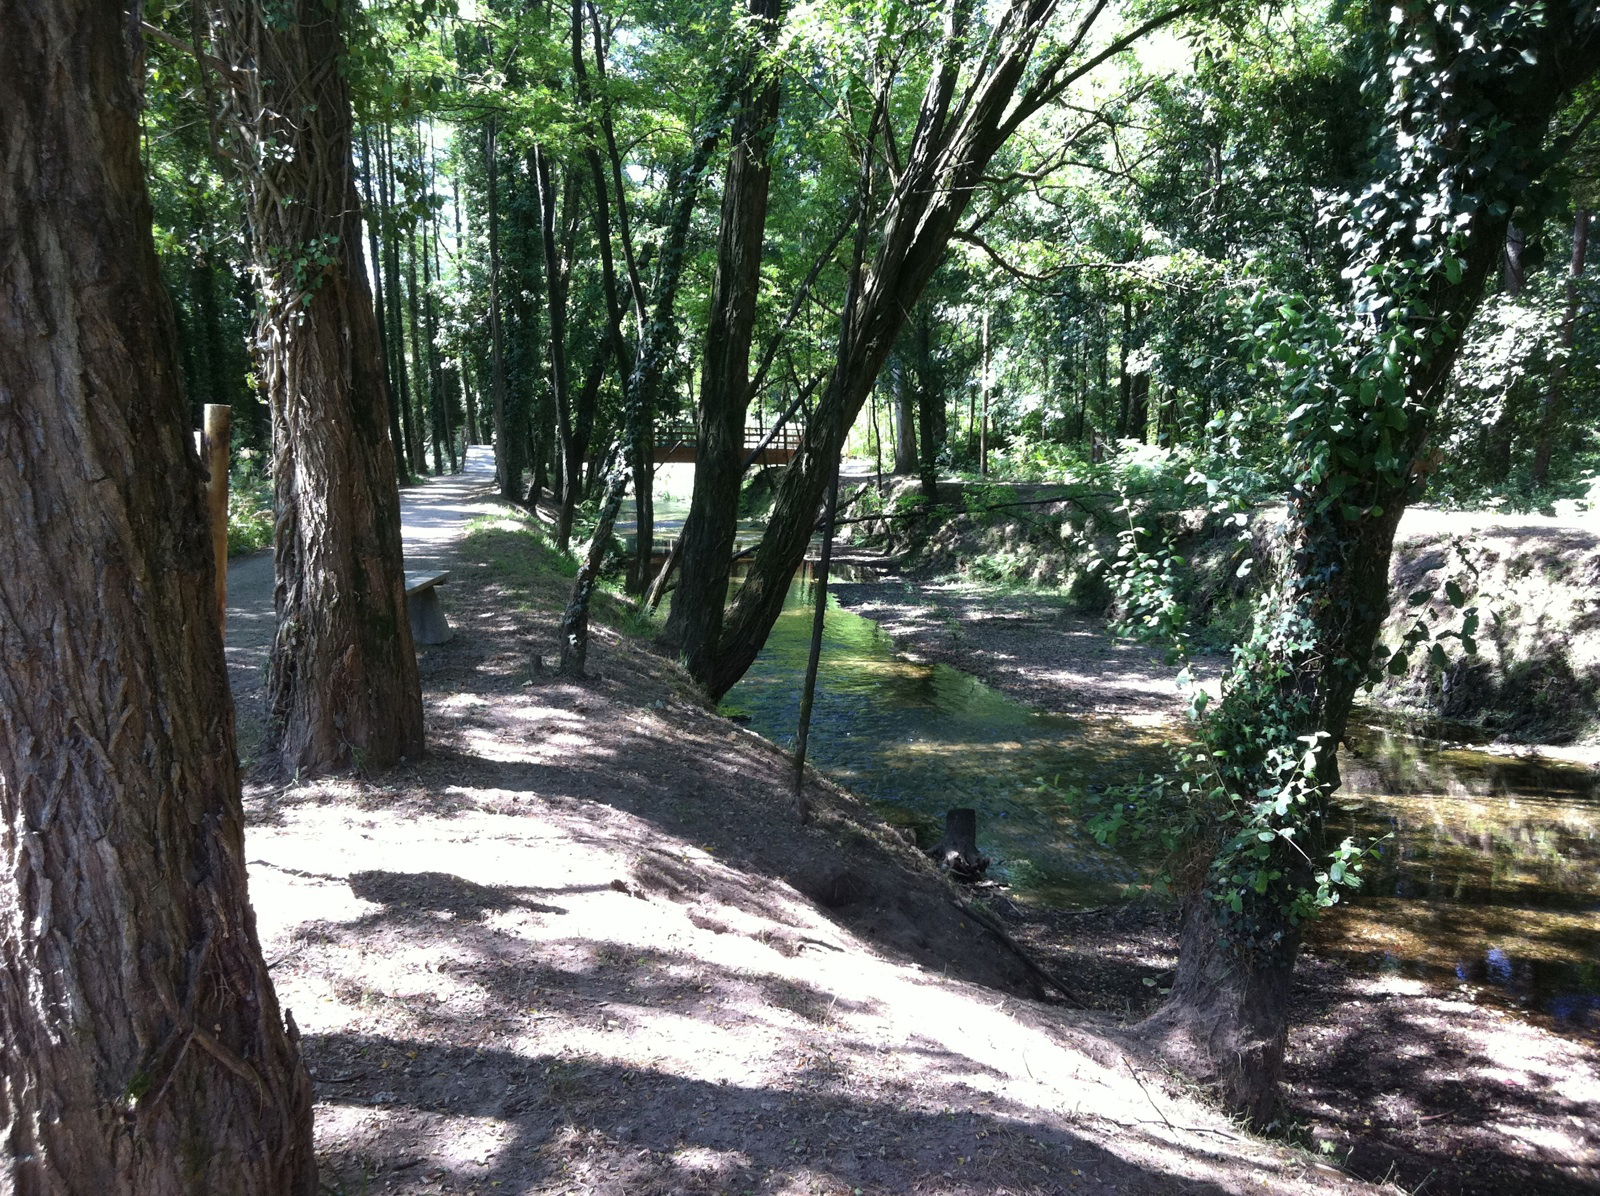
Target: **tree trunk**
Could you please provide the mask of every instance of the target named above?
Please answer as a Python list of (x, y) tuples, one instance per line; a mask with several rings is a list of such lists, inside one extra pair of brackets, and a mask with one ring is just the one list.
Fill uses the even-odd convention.
[(498, 197), (498, 124), (492, 115), (485, 126), (484, 147), (487, 180), (488, 238), (490, 265), (488, 302), (491, 336), (491, 407), (499, 492), (502, 498), (515, 501), (521, 497), (521, 481), (525, 453), (523, 429), (515, 418), (507, 387), (501, 295), (500, 215)]
[(0, 1191), (23, 1194), (316, 1196), (310, 1086), (292, 1027), (286, 1030), (261, 953), (248, 900), (232, 706), (212, 590), (213, 568), (202, 489), (180, 377), (174, 313), (158, 277), (122, 6), (85, 0), (0, 0), (0, 142), (7, 146), (0, 201), (8, 225), (0, 272), (0, 506), (0, 827), (0, 1110)]
[(944, 398), (934, 366), (932, 319), (927, 302), (918, 305), (912, 336), (917, 410), (919, 429), (918, 444), (919, 456), (920, 490), (930, 503), (937, 502), (938, 460), (944, 449), (947, 432), (947, 416)]
[(384, 369), (385, 388), (389, 398), (388, 406), (391, 443), (395, 454), (397, 478), (408, 479), (408, 464), (405, 457), (402, 426), (392, 378), (384, 297), (380, 226), (381, 205), (376, 184), (370, 137), (367, 130), (362, 131), (362, 182), (365, 188), (364, 214), (368, 237), (368, 255), (380, 354)]
[[(1242, 651), (1224, 684), (1222, 701), (1200, 726), (1208, 772), (1199, 791), (1223, 788), (1224, 801), (1195, 811), (1197, 838), (1190, 846), (1184, 939), (1170, 1001), (1143, 1025), (1190, 1073), (1217, 1086), (1225, 1102), (1260, 1124), (1272, 1115), (1286, 1036), (1287, 993), (1308, 900), (1317, 891), (1316, 869), (1329, 867), (1323, 835), (1339, 777), (1336, 753), (1358, 688), (1372, 675), (1375, 644), (1389, 605), (1388, 576), (1395, 528), (1418, 483), (1416, 470), (1463, 338), (1506, 237), (1508, 218), (1546, 162), (1544, 139), (1552, 114), (1600, 64), (1600, 18), (1574, 4), (1564, 16), (1515, 17), (1502, 29), (1444, 23), (1420, 0), (1410, 0), (1390, 57), (1408, 63), (1471, 64), (1446, 86), (1420, 87), (1398, 70), (1388, 108), (1393, 146), (1350, 222), (1368, 235), (1352, 239), (1347, 310), (1325, 327), (1353, 340), (1319, 344), (1286, 374), (1285, 393), (1300, 396), (1332, 381), (1327, 415), (1311, 409), (1288, 421), (1297, 479), (1289, 495), (1282, 567), (1273, 602), (1259, 606), (1252, 650)], [(1467, 213), (1450, 255), (1392, 272), (1382, 269), (1419, 245), (1439, 210)], [(1302, 789), (1289, 790), (1281, 762), (1310, 756)], [(1495, 46), (1493, 61), (1462, 52), (1474, 41)], [(1560, 45), (1570, 69), (1555, 69)], [(1383, 348), (1410, 345), (1386, 361)]]
[(1580, 208), (1574, 221), (1573, 246), (1566, 290), (1566, 302), (1560, 337), (1562, 355), (1554, 365), (1542, 406), (1531, 477), (1535, 487), (1547, 486), (1556, 442), (1563, 430), (1567, 405), (1565, 380), (1576, 337), (1577, 318), (1581, 299), (1579, 285), (1585, 270), (1590, 220), (1590, 212)]
[[(764, 84), (748, 86), (733, 133), (722, 204), (710, 317), (705, 338), (698, 411), (696, 460), (690, 510), (677, 544), (681, 575), (664, 634), (669, 643), (688, 647), (690, 670), (703, 669), (721, 631), (736, 536), (740, 487), (746, 467), (743, 435), (750, 402), (750, 353), (755, 324), (771, 176), (769, 152), (780, 100), (777, 78), (769, 78)], [(763, 42), (770, 44), (782, 19), (783, 0), (752, 0), (750, 11)]]
[(970, 882), (978, 880), (986, 873), (991, 861), (980, 853), (977, 844), (977, 811), (972, 808), (957, 808), (946, 811), (944, 837), (931, 854), (941, 869), (949, 872), (959, 880)]
[(405, 604), (398, 496), (374, 314), (360, 259), (361, 232), (351, 150), (351, 109), (345, 76), (339, 6), (304, 0), (268, 20), (259, 0), (230, 0), (212, 5), (220, 59), (235, 66), (226, 75), (243, 160), (261, 165), (246, 178), (257, 272), (263, 286), (257, 347), (261, 382), (273, 408), (277, 525), (275, 538), (277, 631), (272, 652), (266, 756), (287, 773), (313, 773), (357, 766), (382, 768), (423, 751), (422, 711), (417, 666)]
[(918, 407), (916, 390), (907, 376), (909, 372), (902, 360), (894, 370), (895, 427), (894, 442), (894, 471), (896, 475), (909, 477), (917, 473), (919, 466), (917, 434)]
[[(576, 511), (581, 499), (581, 468), (586, 446), (578, 442), (572, 399), (567, 342), (568, 261), (562, 255), (557, 233), (558, 217), (554, 171), (548, 154), (541, 147), (534, 147), (529, 164), (537, 198), (543, 257), (549, 338), (550, 382), (556, 414), (556, 432), (561, 471), (560, 503), (556, 539), (562, 550), (568, 547)], [(569, 187), (565, 192), (569, 205), (572, 199)]]
[(394, 178), (391, 131), (386, 124), (383, 131), (383, 170), (385, 271), (387, 284), (389, 326), (385, 347), (390, 359), (388, 376), (395, 385), (390, 397), (391, 407), (397, 412), (403, 441), (396, 459), (403, 458), (409, 467), (399, 471), (399, 477), (407, 480), (426, 471), (420, 456), (420, 439), (414, 428), (410, 397), (410, 382), (405, 360), (404, 326), (401, 311), (402, 296), (399, 249), (400, 234), (395, 214)]

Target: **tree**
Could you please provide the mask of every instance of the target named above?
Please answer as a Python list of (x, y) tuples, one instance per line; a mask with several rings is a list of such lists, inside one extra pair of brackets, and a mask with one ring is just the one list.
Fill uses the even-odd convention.
[[(749, 9), (758, 37), (739, 73), (746, 79), (734, 127), (724, 190), (698, 410), (696, 464), (691, 505), (680, 539), (684, 579), (671, 611), (665, 636), (701, 652), (718, 641), (729, 581), (728, 559), (736, 532), (739, 491), (746, 468), (744, 430), (751, 399), (750, 354), (757, 315), (761, 267), (772, 173), (769, 153), (779, 106), (779, 78), (760, 58), (776, 39), (783, 12), (782, 0), (751, 0)], [(689, 661), (690, 670), (704, 669), (710, 662), (696, 658)]]
[(273, 469), (278, 515), (275, 539), (278, 628), (271, 659), (266, 754), (286, 772), (386, 766), (424, 749), (420, 686), (405, 603), (395, 454), (388, 435), (389, 409), (373, 307), (361, 258), (360, 210), (353, 165), (349, 87), (343, 73), (342, 4), (335, 0), (299, 0), (275, 6), (260, 0), (215, 0), (210, 9), (229, 125), (249, 193), (249, 212), (260, 297), (256, 349), (274, 423)]
[(32, 1193), (315, 1194), (309, 1085), (292, 1028), (284, 1029), (247, 902), (239, 776), (198, 459), (189, 436), (172, 308), (158, 277), (124, 9), (109, 0), (0, 0), (0, 134), (8, 164), (0, 179), (7, 251), (0, 258), (0, 486), (0, 724), (0, 1094), (0, 1190)]
[[(887, 358), (979, 189), (996, 154), (1027, 120), (1105, 62), (1190, 9), (1170, 6), (1097, 44), (1104, 4), (1085, 5), (1061, 45), (1042, 45), (1058, 11), (1051, 0), (1015, 0), (996, 16), (987, 37), (981, 37), (971, 0), (951, 0), (941, 43), (906, 145), (897, 145), (892, 121), (875, 117), (867, 138), (885, 137), (873, 155), (891, 164), (887, 201), (870, 219), (879, 230), (858, 285), (853, 282), (840, 317), (835, 357), (800, 450), (779, 481), (773, 512), (745, 582), (725, 620), (715, 646), (685, 639), (684, 658), (707, 662), (691, 671), (714, 697), (724, 695), (752, 664), (782, 609), (790, 582), (809, 545), (824, 490), (836, 467), (848, 433)], [(872, 105), (875, 115), (887, 112), (887, 96)], [(870, 216), (863, 201), (856, 216), (864, 225)], [(876, 167), (865, 179), (868, 188), (878, 175)], [(686, 571), (682, 586), (694, 584)]]
[[(1395, 526), (1425, 474), (1428, 438), (1466, 328), (1505, 245), (1507, 227), (1528, 187), (1559, 154), (1546, 144), (1551, 120), (1575, 90), (1600, 68), (1600, 12), (1585, 0), (1483, 9), (1407, 0), (1380, 34), (1372, 92), (1383, 108), (1384, 136), (1370, 183), (1350, 204), (1344, 223), (1347, 289), (1338, 305), (1273, 300), (1262, 312), (1263, 373), (1294, 399), (1281, 449), (1290, 465), (1287, 517), (1278, 574), (1259, 604), (1252, 634), (1239, 649), (1216, 711), (1201, 722), (1201, 750), (1191, 755), (1182, 781), (1190, 825), (1179, 967), (1168, 1001), (1143, 1027), (1190, 1071), (1215, 1083), (1229, 1104), (1259, 1123), (1272, 1117), (1286, 1036), (1288, 994), (1304, 923), (1355, 877), (1360, 845), (1323, 843), (1332, 795), (1340, 782), (1336, 754), (1357, 691), (1373, 674), (1373, 649), (1388, 606), (1388, 570)], [(1469, 615), (1458, 633), (1469, 643), (1475, 628)]]

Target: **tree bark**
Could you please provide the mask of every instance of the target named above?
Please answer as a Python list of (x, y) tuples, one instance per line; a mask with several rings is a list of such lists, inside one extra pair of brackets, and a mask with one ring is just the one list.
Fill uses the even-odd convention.
[(277, 630), (272, 652), (266, 756), (287, 773), (314, 773), (358, 766), (382, 768), (423, 751), (422, 711), (417, 667), (405, 604), (398, 496), (374, 314), (360, 259), (360, 221), (351, 149), (351, 108), (342, 63), (341, 6), (300, 0), (267, 19), (260, 0), (222, 0), (212, 6), (220, 60), (225, 61), (229, 113), (242, 160), (256, 164), (246, 178), (257, 272), (262, 284), (257, 348), (262, 384), (271, 401), (274, 424), (274, 477), (278, 515), (275, 542)]
[(248, 904), (232, 708), (212, 587), (214, 573), (201, 482), (180, 380), (174, 313), (158, 278), (123, 7), (108, 0), (0, 0), (0, 144), (7, 146), (0, 198), (7, 228), (0, 276), (0, 608), (0, 1028), (0, 1191), (49, 1196), (80, 1194), (314, 1196), (317, 1190), (311, 1135), (311, 1091), (294, 1032), (281, 1019)]
[(745, 67), (747, 82), (734, 128), (723, 194), (710, 315), (705, 338), (698, 409), (696, 459), (690, 509), (676, 547), (682, 573), (664, 634), (668, 642), (688, 647), (690, 671), (707, 668), (706, 654), (716, 644), (727, 599), (741, 485), (745, 471), (744, 428), (750, 401), (750, 356), (759, 299), (759, 284), (771, 181), (770, 147), (781, 98), (777, 77), (756, 77), (759, 47), (772, 44), (783, 15), (783, 0), (751, 0), (749, 11), (758, 25), (759, 41)]

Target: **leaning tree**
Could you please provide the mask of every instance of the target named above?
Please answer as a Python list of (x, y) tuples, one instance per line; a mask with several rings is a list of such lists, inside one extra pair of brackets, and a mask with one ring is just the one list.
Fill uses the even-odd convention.
[[(1600, 66), (1600, 11), (1588, 0), (1495, 6), (1401, 0), (1380, 33), (1369, 95), (1381, 107), (1383, 131), (1369, 184), (1349, 202), (1343, 220), (1346, 291), (1338, 305), (1278, 298), (1265, 305), (1259, 330), (1261, 375), (1291, 401), (1281, 453), (1291, 475), (1280, 558), (1215, 710), (1199, 724), (1201, 745), (1180, 782), (1190, 836), (1179, 878), (1185, 894), (1179, 966), (1168, 1001), (1143, 1028), (1193, 1073), (1215, 1082), (1230, 1104), (1260, 1123), (1272, 1116), (1286, 1039), (1289, 989), (1304, 924), (1355, 875), (1360, 844), (1323, 842), (1339, 775), (1336, 755), (1358, 690), (1373, 676), (1376, 641), (1389, 607), (1389, 565), (1396, 524), (1429, 470), (1431, 433), (1464, 332), (1503, 250), (1509, 221), (1562, 148), (1550, 143), (1551, 120)], [(1471, 640), (1471, 615), (1454, 634)]]
[(208, 7), (221, 114), (246, 188), (259, 296), (256, 359), (272, 412), (277, 616), (268, 687), (269, 721), (264, 753), (286, 772), (313, 772), (357, 766), (381, 767), (422, 752), (423, 728), (419, 681), (405, 601), (395, 452), (389, 438), (389, 400), (374, 310), (361, 257), (361, 221), (352, 150), (352, 123), (340, 0), (215, 0)]
[(0, 463), (0, 816), (0, 1192), (314, 1195), (310, 1088), (292, 1028), (284, 1028), (247, 903), (240, 788), (199, 461), (189, 435), (172, 307), (159, 279), (139, 146), (140, 124), (124, 7), (118, 0), (0, 0)]
[[(887, 119), (873, 122), (883, 142), (873, 150), (886, 164), (885, 201), (875, 215), (858, 203), (857, 220), (872, 220), (872, 236), (857, 237), (863, 269), (856, 271), (839, 318), (833, 363), (807, 424), (801, 448), (778, 482), (773, 510), (744, 584), (726, 614), (679, 625), (680, 649), (694, 676), (716, 697), (728, 692), (754, 661), (783, 607), (789, 584), (811, 540), (824, 491), (836, 469), (847, 434), (976, 195), (986, 186), (990, 164), (1026, 121), (1075, 84), (1152, 32), (1206, 6), (1206, 0), (1155, 6), (1142, 18), (1119, 25), (1101, 0), (1065, 6), (1057, 0), (1012, 0), (991, 14), (969, 0), (950, 0), (938, 53), (929, 71), (919, 110), (902, 144)], [(685, 559), (682, 591), (713, 599), (725, 592), (735, 528), (725, 520), (692, 563)], [(1065, 137), (1086, 136), (1092, 123)]]

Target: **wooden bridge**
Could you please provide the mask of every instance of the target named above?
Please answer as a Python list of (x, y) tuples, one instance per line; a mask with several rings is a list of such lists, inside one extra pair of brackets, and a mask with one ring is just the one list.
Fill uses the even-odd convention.
[[(746, 456), (760, 449), (756, 465), (785, 465), (796, 455), (803, 437), (803, 426), (785, 423), (767, 442), (768, 431), (755, 427), (745, 427), (743, 445)], [(683, 422), (657, 429), (653, 458), (656, 464), (675, 463), (696, 463), (697, 429), (693, 423)]]

